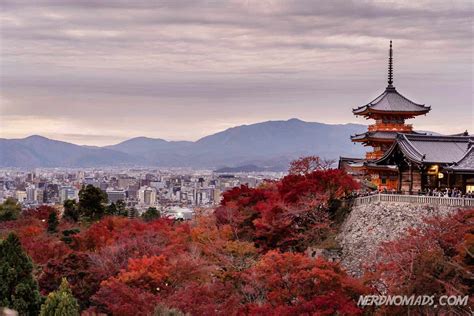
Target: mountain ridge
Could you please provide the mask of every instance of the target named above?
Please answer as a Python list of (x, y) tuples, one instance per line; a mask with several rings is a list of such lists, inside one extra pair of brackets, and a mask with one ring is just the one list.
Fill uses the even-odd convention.
[(236, 126), (201, 138), (195, 141), (169, 141), (161, 138), (135, 137), (115, 144), (102, 147), (79, 145), (35, 135), (20, 139), (0, 139), (0, 166), (5, 167), (86, 167), (110, 165), (139, 165), (173, 167), (217, 168), (250, 165), (273, 169), (277, 166), (284, 166), (290, 161), (301, 156), (314, 154), (326, 158), (336, 158), (341, 155), (346, 156), (361, 156), (364, 151), (363, 146), (351, 146), (349, 135), (366, 131), (366, 125), (349, 123), (345, 124), (329, 124), (314, 122), (307, 122), (297, 119), (268, 121), (253, 124)]

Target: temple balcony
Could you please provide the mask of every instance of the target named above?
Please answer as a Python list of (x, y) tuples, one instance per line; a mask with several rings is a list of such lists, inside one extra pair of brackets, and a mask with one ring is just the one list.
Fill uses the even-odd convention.
[(385, 123), (376, 123), (378, 124), (373, 124), (368, 126), (368, 131), (387, 131), (406, 132), (412, 132), (413, 128), (414, 127), (410, 124), (405, 124)]
[(381, 158), (384, 154), (384, 152), (382, 151), (376, 151), (372, 152), (367, 152), (366, 155), (366, 159), (369, 160), (373, 160)]

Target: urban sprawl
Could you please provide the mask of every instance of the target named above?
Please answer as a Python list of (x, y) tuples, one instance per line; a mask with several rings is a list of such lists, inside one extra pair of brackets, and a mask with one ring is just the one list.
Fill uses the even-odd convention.
[(83, 186), (92, 185), (106, 192), (109, 204), (123, 202), (128, 209), (133, 209), (139, 215), (151, 207), (155, 207), (163, 215), (177, 219), (191, 219), (196, 209), (204, 210), (219, 203), (223, 192), (237, 186), (244, 185), (254, 187), (266, 179), (279, 179), (284, 173), (252, 173), (220, 174), (207, 170), (194, 170), (178, 168), (165, 170), (148, 168), (68, 169), (46, 169), (38, 168), (33, 170), (6, 169), (0, 170), (0, 204), (8, 198), (15, 198), (25, 209), (47, 204), (57, 208), (62, 211), (65, 200), (77, 200), (79, 191)]

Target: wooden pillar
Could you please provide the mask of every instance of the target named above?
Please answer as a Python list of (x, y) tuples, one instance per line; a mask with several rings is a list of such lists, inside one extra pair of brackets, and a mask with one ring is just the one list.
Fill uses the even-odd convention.
[(401, 192), (402, 180), (401, 163), (398, 167), (398, 187), (397, 191), (400, 193)]
[(409, 163), (409, 169), (410, 177), (409, 194), (411, 195), (413, 192), (413, 170), (412, 163)]

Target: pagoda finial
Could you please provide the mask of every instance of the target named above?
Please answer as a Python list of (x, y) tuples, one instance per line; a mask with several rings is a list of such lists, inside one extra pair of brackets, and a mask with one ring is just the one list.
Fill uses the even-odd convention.
[(392, 44), (392, 40), (390, 40), (389, 58), (388, 71), (388, 88), (393, 88), (393, 55)]

